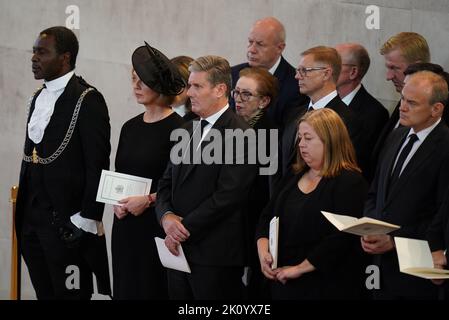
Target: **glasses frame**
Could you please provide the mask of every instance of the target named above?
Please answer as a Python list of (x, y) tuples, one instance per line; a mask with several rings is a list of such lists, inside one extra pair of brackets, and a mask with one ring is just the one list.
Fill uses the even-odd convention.
[(324, 70), (330, 67), (326, 66), (322, 66), (324, 67), (306, 67), (298, 68), (296, 69), (296, 73), (300, 75), (302, 77), (307, 77), (307, 75), (308, 73), (313, 71)]
[[(263, 97), (263, 95), (256, 95), (248, 91), (244, 91), (242, 92), (235, 89), (234, 89), (232, 90), (231, 91), (231, 95), (234, 100), (236, 100), (237, 96), (239, 96), (241, 101), (243, 102), (247, 102), (251, 100), (254, 97)], [(242, 93), (245, 93), (245, 95), (242, 95)]]

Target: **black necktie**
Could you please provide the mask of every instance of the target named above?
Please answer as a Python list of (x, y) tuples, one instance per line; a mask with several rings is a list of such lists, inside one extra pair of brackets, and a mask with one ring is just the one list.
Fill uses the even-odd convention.
[(399, 179), (400, 173), (405, 161), (411, 150), (414, 144), (418, 139), (417, 135), (412, 133), (409, 137), (409, 141), (408, 142), (402, 150), (399, 156), (390, 179), (390, 186), (394, 185), (397, 181)]
[(306, 111), (309, 112), (314, 110), (313, 106), (309, 106), (308, 110)]
[(201, 120), (200, 121), (200, 136), (202, 137), (204, 130), (205, 126), (206, 126), (210, 123), (207, 120), (203, 119)]

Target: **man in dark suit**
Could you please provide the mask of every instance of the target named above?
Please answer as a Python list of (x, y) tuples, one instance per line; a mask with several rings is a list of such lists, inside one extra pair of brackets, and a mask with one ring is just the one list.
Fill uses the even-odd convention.
[(20, 185), (17, 203), (17, 233), (21, 250), (31, 278), (38, 299), (89, 299), (93, 291), (92, 272), (97, 276), (99, 293), (110, 294), (109, 276), (104, 231), (101, 223), (104, 206), (95, 201), (101, 170), (109, 168), (110, 140), (110, 127), (107, 107), (102, 95), (82, 79), (74, 74), (74, 70), (78, 51), (78, 42), (73, 32), (65, 27), (52, 27), (41, 32), (33, 47), (32, 68), (35, 79), (44, 79), (44, 86), (37, 91), (30, 100), (30, 104), (26, 138), (20, 176)]
[(359, 123), (363, 128), (360, 136), (361, 142), (357, 161), (362, 170), (365, 178), (369, 178), (371, 170), (369, 167), (370, 157), (378, 137), (389, 117), (388, 111), (384, 108), (382, 104), (369, 93), (361, 83), (370, 66), (370, 59), (368, 53), (364, 47), (356, 43), (343, 43), (335, 47), (342, 59), (342, 68), (337, 83), (337, 90), (338, 94), (342, 100), (355, 114), (355, 121)]
[(443, 202), (449, 183), (449, 129), (441, 119), (448, 94), (447, 84), (441, 76), (428, 71), (421, 71), (409, 76), (402, 91), (400, 114), (400, 122), (402, 126), (393, 132), (385, 147), (371, 187), (365, 207), (365, 215), (401, 226), (399, 230), (393, 232), (388, 235), (376, 235), (362, 237), (361, 242), (364, 251), (374, 255), (373, 260), (380, 269), (380, 289), (373, 292), (376, 299), (430, 299), (437, 298), (437, 288), (430, 281), (404, 274), (399, 271), (398, 261), (393, 237), (398, 236), (402, 237), (428, 240), (433, 250), (440, 249), (432, 234), (430, 226), (434, 224), (438, 210)]
[[(417, 33), (411, 32), (400, 32), (387, 40), (382, 46), (379, 53), (385, 57), (385, 65), (387, 69), (386, 76), (386, 81), (392, 81), (397, 92), (401, 93), (404, 83), (404, 72), (409, 65), (418, 62), (430, 62), (430, 51), (427, 42), (424, 37)], [(399, 126), (399, 114), (400, 100), (391, 114), (390, 118), (384, 127), (379, 136), (372, 154), (370, 167), (375, 170), (381, 152), (391, 132)]]
[[(287, 120), (286, 117), (290, 110), (298, 107), (306, 103), (308, 99), (298, 91), (297, 82), (295, 79), (295, 69), (281, 56), (286, 46), (285, 42), (286, 34), (285, 29), (281, 22), (273, 17), (268, 17), (256, 21), (252, 27), (248, 36), (247, 55), (247, 63), (243, 63), (232, 67), (232, 85), (234, 89), (239, 77), (239, 71), (247, 67), (261, 67), (266, 69), (278, 79), (279, 85), (279, 92), (277, 100), (272, 104), (267, 113), (269, 117), (278, 127), (282, 131)], [(231, 105), (234, 106), (234, 102), (231, 98)]]
[(294, 161), (296, 152), (297, 124), (300, 117), (307, 111), (325, 108), (331, 108), (342, 118), (350, 134), (352, 140), (356, 148), (357, 156), (359, 148), (357, 142), (360, 136), (361, 126), (355, 120), (354, 114), (342, 101), (338, 95), (336, 88), (336, 83), (340, 73), (341, 67), (341, 59), (338, 53), (334, 48), (322, 46), (318, 46), (307, 50), (301, 53), (301, 59), (297, 71), (296, 78), (298, 82), (298, 87), (302, 94), (306, 95), (310, 98), (310, 102), (291, 112), (289, 116), (290, 121), (283, 132), (280, 144), (280, 170), (274, 179), (274, 185), (284, 176), (290, 172), (290, 168)]
[[(191, 269), (191, 274), (169, 269), (168, 274), (169, 294), (171, 299), (236, 299), (244, 297), (244, 289), (242, 281), (243, 269), (247, 262), (246, 221), (245, 205), (247, 196), (256, 173), (256, 165), (240, 164), (235, 160), (246, 160), (247, 151), (240, 154), (224, 147), (229, 144), (224, 132), (229, 129), (250, 130), (248, 125), (229, 108), (228, 102), (231, 80), (229, 63), (224, 59), (216, 56), (207, 56), (196, 59), (190, 66), (189, 89), (187, 93), (192, 103), (192, 111), (199, 115), (201, 122), (195, 121), (187, 123), (190, 138), (187, 150), (201, 150), (212, 145), (221, 149), (219, 160), (207, 165), (203, 158), (193, 163), (184, 158), (183, 163), (176, 164), (172, 156), (158, 187), (156, 209), (157, 216), (166, 233), (165, 244), (173, 254), (178, 255), (178, 247), (181, 243)], [(249, 145), (247, 139), (242, 139), (237, 149), (247, 150)], [(201, 142), (195, 143), (197, 137)], [(217, 135), (224, 139), (217, 139)]]

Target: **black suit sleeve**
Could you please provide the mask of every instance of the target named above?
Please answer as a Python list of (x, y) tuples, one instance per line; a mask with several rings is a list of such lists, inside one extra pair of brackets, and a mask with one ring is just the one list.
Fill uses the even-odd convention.
[(248, 194), (249, 189), (253, 182), (255, 177), (257, 168), (256, 165), (238, 164), (223, 165), (216, 184), (217, 188), (209, 198), (204, 201), (196, 208), (187, 215), (182, 221), (183, 224), (190, 233), (189, 241), (193, 242), (210, 232), (211, 228), (236, 210), (239, 210), (241, 205)]
[(432, 222), (427, 233), (427, 237), (431, 251), (443, 250), (447, 249), (447, 243), (449, 243), (449, 233), (446, 232), (446, 237), (445, 234), (445, 230), (449, 227), (448, 223), (449, 213), (449, 188), (447, 194), (446, 192), (445, 200), (442, 206), (440, 207), (439, 211)]
[[(344, 255), (348, 256), (353, 255), (358, 245), (359, 238), (353, 235), (339, 231), (333, 227), (333, 231), (321, 241), (319, 245), (314, 248), (309, 254), (307, 258), (312, 265), (321, 270), (331, 273), (333, 268)], [(361, 218), (363, 210), (363, 204), (365, 200), (368, 186), (366, 182), (360, 174), (353, 172), (344, 172), (342, 175), (336, 178), (337, 179), (333, 195), (334, 211), (338, 214), (348, 215)]]
[(157, 194), (156, 207), (156, 212), (157, 218), (160, 223), (162, 217), (165, 213), (169, 211), (173, 212), (172, 204), (171, 203), (172, 182), (173, 162), (169, 161), (166, 169), (163, 175), (158, 182)]
[(78, 120), (80, 137), (83, 151), (83, 159), (85, 170), (85, 183), (81, 214), (82, 217), (91, 219), (101, 221), (103, 213), (104, 204), (96, 202), (96, 196), (102, 169), (109, 169), (110, 143), (110, 128), (108, 110), (103, 96), (97, 91), (91, 91), (85, 97), (81, 107)]

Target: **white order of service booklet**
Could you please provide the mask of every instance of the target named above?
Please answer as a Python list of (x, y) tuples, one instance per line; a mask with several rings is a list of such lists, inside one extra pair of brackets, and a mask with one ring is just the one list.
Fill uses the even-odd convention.
[(271, 268), (274, 269), (278, 268), (277, 267), (278, 257), (278, 249), (279, 227), (279, 217), (276, 217), (276, 216), (271, 219), (269, 229), (269, 251), (272, 257), (273, 261)]
[(407, 274), (427, 279), (449, 279), (449, 270), (433, 268), (434, 266), (430, 248), (427, 241), (400, 237), (395, 237), (394, 239), (398, 258), (400, 271)]
[(367, 217), (358, 218), (350, 216), (336, 214), (324, 211), (320, 211), (326, 218), (330, 222), (339, 230), (345, 232), (361, 236), (370, 235), (374, 235), (387, 234), (392, 231), (396, 230), (400, 228), (400, 226), (392, 224), (379, 220)]
[(96, 201), (108, 204), (119, 205), (118, 201), (130, 196), (138, 196), (149, 195), (152, 183), (152, 179), (145, 178), (111, 171), (103, 170), (101, 176), (97, 193)]
[(181, 245), (178, 246), (179, 253), (178, 257), (174, 255), (169, 251), (164, 242), (164, 239), (155, 236), (155, 240), (159, 256), (161, 262), (164, 267), (184, 272), (191, 273), (190, 267), (187, 261), (183, 250)]

